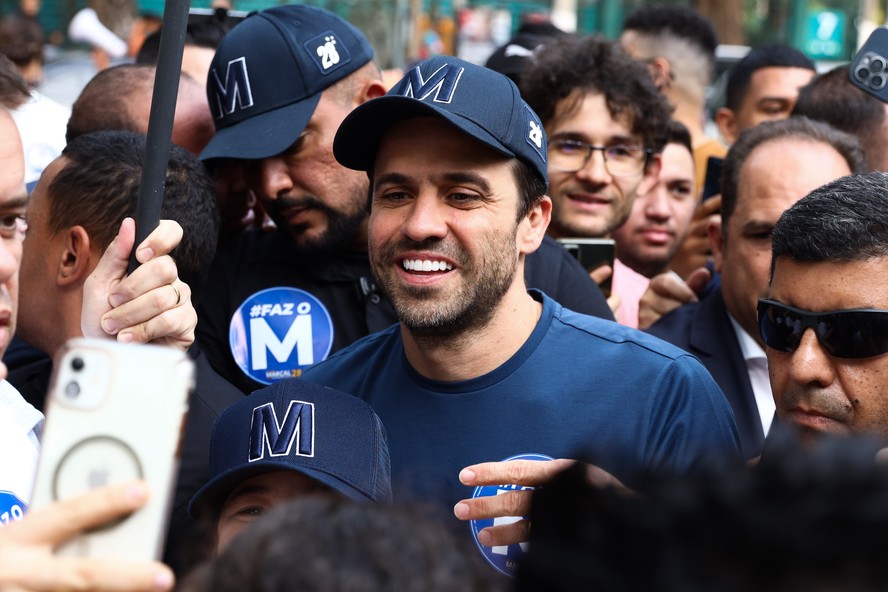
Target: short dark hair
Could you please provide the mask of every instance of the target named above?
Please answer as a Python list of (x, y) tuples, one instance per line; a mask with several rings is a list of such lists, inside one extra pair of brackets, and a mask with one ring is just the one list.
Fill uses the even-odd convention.
[(814, 120), (823, 121), (840, 130), (856, 136), (862, 145), (870, 169), (878, 168), (877, 164), (881, 163), (886, 149), (883, 125), (888, 116), (883, 102), (849, 82), (849, 65), (845, 64), (837, 67), (826, 73), (817, 75), (805, 86), (801, 88), (792, 115), (802, 115)]
[(695, 9), (689, 6), (670, 4), (652, 4), (636, 8), (624, 21), (622, 30), (632, 30), (653, 35), (667, 33), (673, 36), (682, 38), (698, 46), (700, 50), (714, 57), (718, 41), (716, 33), (711, 21)]
[(72, 106), (71, 113), (67, 126), (66, 141), (70, 142), (81, 135), (92, 132), (104, 130), (114, 130), (140, 133), (144, 131), (133, 118), (129, 107), (130, 99), (133, 95), (140, 94), (151, 95), (155, 73), (155, 66), (136, 64), (121, 64), (100, 71), (86, 85)]
[(834, 436), (807, 449), (790, 437), (777, 441), (769, 434), (769, 444), (757, 466), (750, 467), (740, 461), (721, 459), (686, 475), (651, 479), (640, 487), (640, 496), (589, 484), (584, 466), (577, 464), (534, 492), (530, 516), (533, 526), (527, 555), (518, 567), (516, 591), (583, 590), (684, 592), (691, 591), (775, 591), (832, 590), (876, 591), (884, 589), (888, 574), (883, 552), (888, 541), (888, 467), (874, 461), (879, 442)]
[(43, 56), (44, 34), (38, 19), (12, 14), (0, 19), (0, 54), (5, 54), (17, 67), (23, 67), (35, 61), (43, 63)]
[[(222, 7), (214, 9), (212, 15), (203, 15), (189, 14), (185, 37), (185, 44), (205, 48), (216, 49), (226, 33), (243, 19), (230, 15), (228, 10)], [(158, 29), (146, 37), (136, 56), (135, 62), (139, 64), (156, 65), (158, 61), (161, 30)]]
[(770, 44), (754, 48), (743, 58), (734, 65), (729, 74), (726, 86), (725, 106), (734, 111), (740, 109), (748, 91), (751, 79), (754, 73), (760, 69), (771, 67), (798, 68), (806, 69), (816, 72), (816, 67), (812, 60), (799, 51), (786, 45), (776, 44)]
[(857, 139), (824, 123), (811, 120), (804, 117), (793, 117), (785, 120), (765, 122), (743, 132), (729, 150), (722, 165), (721, 188), (722, 202), (721, 207), (722, 233), (726, 234), (731, 216), (736, 206), (742, 167), (752, 152), (763, 144), (780, 139), (793, 139), (827, 144), (837, 151), (844, 159), (852, 172), (860, 172), (866, 169), (863, 152)]
[(519, 205), (517, 219), (519, 221), (527, 215), (533, 207), (541, 201), (546, 194), (547, 188), (546, 184), (531, 165), (520, 159), (514, 159), (513, 172), (518, 190)]
[[(105, 249), (116, 235), (122, 220), (134, 214), (139, 192), (146, 141), (143, 135), (118, 131), (103, 131), (82, 135), (68, 143), (62, 154), (68, 161), (49, 185), (47, 193), (49, 203), (48, 228), (54, 234), (77, 225), (83, 226), (98, 249)], [(219, 225), (219, 216), (212, 181), (197, 158), (174, 144), (170, 153), (161, 218), (174, 220), (182, 226), (184, 234), (181, 242), (172, 253), (180, 276), (192, 288), (192, 300), (197, 303), (216, 249)]]
[(670, 120), (667, 129), (667, 137), (666, 144), (677, 144), (682, 146), (688, 150), (693, 156), (693, 147), (690, 133), (687, 127), (679, 121), (674, 120)]
[(546, 127), (550, 124), (561, 101), (573, 98), (574, 92), (603, 94), (611, 117), (626, 116), (631, 133), (641, 136), (644, 146), (657, 152), (661, 151), (665, 143), (667, 126), (672, 110), (664, 96), (658, 91), (646, 66), (630, 57), (619, 44), (596, 36), (583, 37), (566, 37), (555, 39), (545, 44), (521, 78), (521, 94)]
[(871, 172), (843, 177), (813, 191), (784, 212), (777, 222), (772, 234), (772, 276), (775, 262), (778, 257), (785, 257), (800, 262), (842, 262), (866, 260), (879, 257), (888, 257), (888, 172)]
[(194, 570), (182, 585), (181, 590), (191, 592), (263, 591), (268, 592), (345, 590), (382, 591), (394, 590), (440, 592), (476, 592), (506, 590), (506, 582), (484, 563), (479, 554), (465, 537), (458, 537), (420, 513), (401, 507), (389, 507), (376, 504), (363, 504), (327, 496), (296, 499), (275, 507), (241, 533), (215, 558)]

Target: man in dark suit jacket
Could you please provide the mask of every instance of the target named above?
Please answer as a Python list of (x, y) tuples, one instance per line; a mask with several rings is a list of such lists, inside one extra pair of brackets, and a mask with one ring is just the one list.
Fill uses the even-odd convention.
[(773, 416), (774, 405), (769, 385), (764, 351), (758, 328), (756, 305), (767, 289), (770, 266), (770, 233), (782, 212), (817, 187), (842, 176), (864, 169), (862, 152), (856, 139), (825, 125), (802, 118), (764, 124), (744, 132), (730, 150), (723, 164), (722, 179), (722, 224), (709, 226), (709, 235), (716, 271), (721, 274), (721, 287), (700, 302), (688, 304), (665, 316), (650, 328), (649, 332), (698, 356), (724, 392), (734, 412), (744, 454), (748, 459), (759, 454)]

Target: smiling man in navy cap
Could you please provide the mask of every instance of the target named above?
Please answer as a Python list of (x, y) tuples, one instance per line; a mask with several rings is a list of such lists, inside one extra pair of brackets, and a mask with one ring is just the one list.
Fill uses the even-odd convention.
[[(647, 470), (685, 471), (709, 450), (737, 454), (738, 444), (732, 414), (721, 392), (699, 362), (687, 353), (627, 327), (569, 311), (541, 292), (526, 289), (523, 272), (525, 259), (543, 240), (553, 207), (547, 189), (547, 144), (542, 124), (507, 77), (456, 58), (439, 56), (416, 65), (388, 95), (360, 106), (343, 121), (333, 145), (337, 159), (347, 167), (368, 172), (371, 180), (371, 210), (368, 229), (371, 267), (375, 278), (396, 309), (401, 324), (365, 338), (306, 371), (305, 378), (359, 395), (377, 411), (388, 431), (396, 496), (415, 496), (455, 510), (459, 518), (477, 519), (471, 529), (489, 562), (508, 573), (520, 546), (492, 536), (504, 530), (521, 539), (527, 523), (507, 516), (519, 513), (528, 486), (558, 463), (533, 462), (572, 455), (589, 447), (603, 467), (629, 483)], [(517, 458), (520, 464), (494, 462), (501, 470), (485, 483), (474, 463)], [(464, 485), (479, 485), (471, 502), (460, 502), (473, 493)]]

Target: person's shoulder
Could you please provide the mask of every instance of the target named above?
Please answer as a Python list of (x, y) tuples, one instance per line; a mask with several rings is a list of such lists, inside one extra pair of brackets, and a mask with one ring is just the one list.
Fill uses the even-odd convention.
[(674, 361), (689, 356), (687, 352), (658, 337), (618, 323), (578, 313), (567, 309), (556, 310), (555, 319), (562, 327), (573, 333), (575, 338), (585, 338), (599, 342), (597, 347), (603, 347), (630, 350), (636, 354), (652, 356)]
[(687, 333), (692, 322), (700, 313), (700, 302), (692, 302), (683, 305), (667, 313), (644, 331), (646, 333), (664, 339), (672, 341), (672, 338)]

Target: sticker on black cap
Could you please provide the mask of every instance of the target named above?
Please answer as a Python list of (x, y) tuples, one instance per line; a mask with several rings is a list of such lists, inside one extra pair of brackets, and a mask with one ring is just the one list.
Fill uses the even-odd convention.
[(331, 351), (334, 334), (332, 318), (325, 306), (310, 293), (291, 287), (278, 287), (257, 292), (246, 299), (235, 312), (231, 320), (229, 330), (229, 343), (234, 360), (245, 374), (260, 383), (269, 384), (281, 379), (301, 376), (306, 368), (325, 359)]
[(328, 31), (310, 39), (304, 43), (304, 47), (322, 75), (326, 75), (350, 63), (351, 58), (347, 48), (339, 39), (333, 31)]
[[(510, 577), (514, 577), (520, 559), (526, 551), (527, 543), (489, 547), (481, 544), (478, 538), (478, 533), (484, 528), (514, 523), (525, 518), (517, 516), (474, 520), (469, 521), (473, 538), (478, 548), (488, 563), (500, 572)], [(493, 485), (491, 486), (478, 486), (473, 490), (472, 498), (484, 497), (500, 495), (513, 491), (531, 491), (536, 488), (532, 486), (506, 485)], [(503, 462), (515, 460), (552, 461), (552, 457), (543, 454), (533, 453), (524, 453), (504, 459)]]

